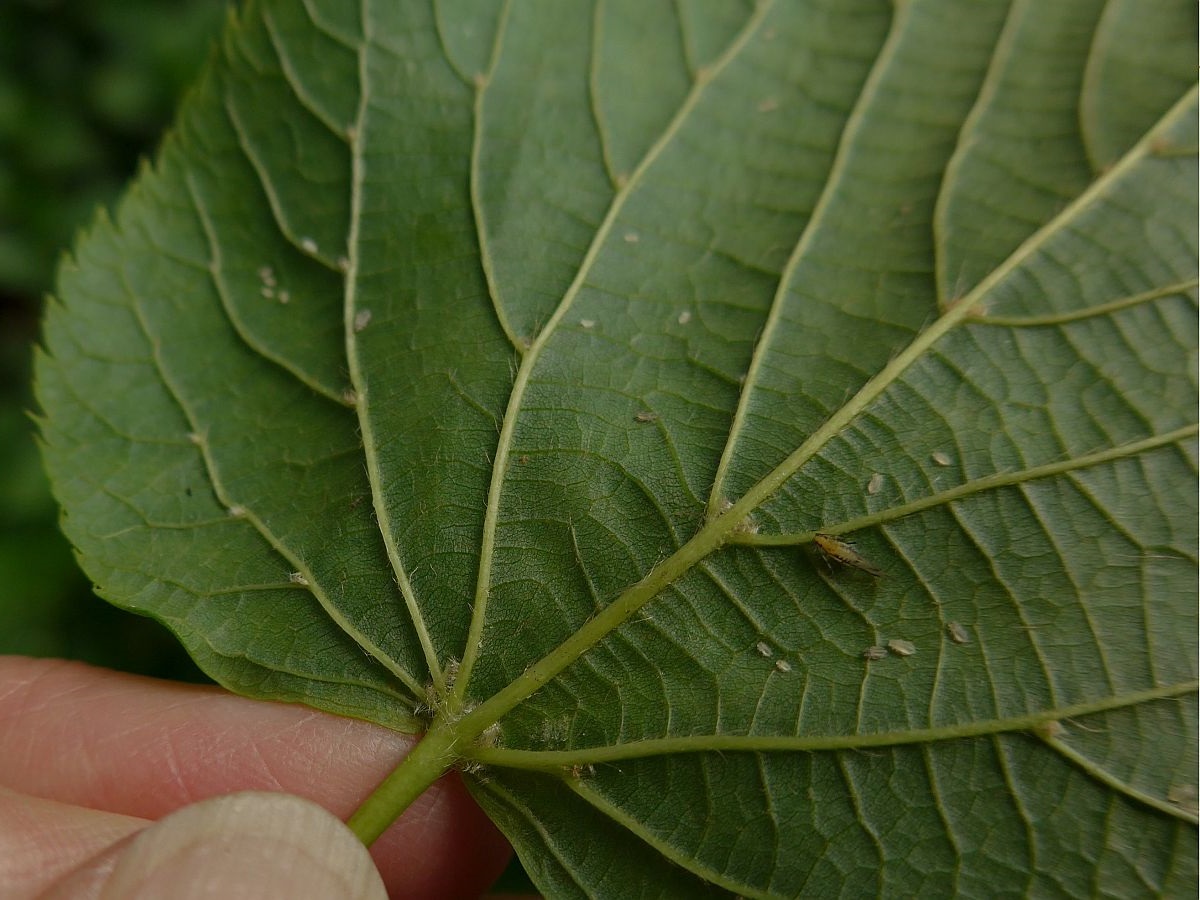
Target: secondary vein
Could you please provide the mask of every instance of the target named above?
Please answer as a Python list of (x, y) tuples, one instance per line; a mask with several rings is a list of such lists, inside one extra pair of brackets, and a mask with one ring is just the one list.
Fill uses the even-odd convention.
[(1200, 817), (1193, 813), (1189, 812), (1165, 799), (1156, 797), (1136, 788), (1107, 770), (1084, 754), (1071, 747), (1063, 740), (1049, 735), (1038, 735), (1045, 744), (1100, 783), (1142, 804), (1195, 825), (1200, 823)]
[(698, 103), (707, 85), (742, 49), (770, 9), (771, 2), (762, 2), (742, 32), (702, 79), (697, 80), (663, 133), (647, 152), (623, 187), (617, 192), (587, 251), (573, 280), (543, 329), (531, 343), (518, 369), (506, 409), (494, 461), (484, 524), (476, 594), (467, 642), (451, 698), (452, 707), (461, 705), (474, 666), (480, 653), (490, 587), (491, 569), (501, 497), (517, 421), (533, 370), (543, 350), (578, 295), (629, 197), (638, 186), (648, 170), (671, 142)]
[[(1176, 443), (1200, 433), (1200, 426), (1193, 424), (1159, 435), (1082, 456), (1017, 471), (986, 476), (928, 496), (874, 513), (821, 527), (820, 533), (839, 535), (897, 520), (932, 507), (944, 505), (975, 494), (1098, 465)], [(782, 546), (811, 542), (816, 532), (771, 534), (736, 533), (730, 537), (730, 543), (758, 546)]]
[(755, 889), (752, 885), (727, 876), (709, 866), (701, 864), (696, 856), (675, 846), (652, 831), (644, 823), (611, 802), (599, 792), (591, 789), (579, 778), (566, 783), (572, 791), (595, 810), (657, 851), (663, 858), (706, 881), (736, 893), (741, 896), (766, 900), (784, 896)]
[(779, 283), (745, 377), (738, 404), (714, 479), (714, 483), (707, 505), (706, 516), (711, 519), (719, 515), (726, 500), (723, 491), (728, 471), (733, 462), (736, 446), (749, 414), (750, 400), (777, 330), (793, 276), (806, 254), (847, 171), (849, 151), (865, 119), (866, 108), (884, 79), (900, 41), (909, 5), (905, 5), (898, 10), (878, 58), (863, 86), (855, 106), (844, 127), (825, 186), (800, 239), (779, 277)]
[(143, 335), (150, 346), (154, 366), (164, 386), (181, 411), (193, 433), (199, 437), (196, 443), (214, 492), (220, 502), (231, 510), (240, 509), (240, 517), (253, 527), (284, 560), (307, 579), (312, 593), (331, 620), (407, 687), (418, 694), (420, 688), (409, 672), (380, 647), (366, 637), (331, 601), (327, 593), (321, 589), (315, 575), (304, 560), (291, 551), (257, 514), (231, 496), (218, 473), (218, 467), (208, 442), (206, 429), (197, 419), (189, 404), (184, 401), (182, 392), (169, 375), (162, 359), (160, 343), (147, 321), (136, 291), (128, 282), (125, 272), (121, 270), (121, 278), (131, 301), (129, 305)]
[(209, 247), (209, 259), (208, 270), (227, 319), (244, 344), (265, 359), (285, 370), (315, 392), (341, 406), (346, 405), (341, 391), (320, 381), (280, 354), (275, 352), (251, 333), (232, 301), (229, 287), (224, 277), (221, 252), (215, 227), (203, 198), (192, 176), (188, 173), (185, 177), (186, 184)]
[(345, 275), (344, 330), (349, 377), (357, 398), (355, 405), (374, 510), (391, 567), (420, 644), (435, 688), (443, 691), (445, 680), (436, 650), (399, 552), (390, 510), (383, 493), (383, 476), (377, 451), (378, 441), (369, 411), (370, 397), (367, 380), (359, 353), (355, 320), (357, 313), (357, 276), (359, 265), (359, 229), (362, 212), (362, 189), (364, 178), (362, 144), (370, 90), (367, 69), (367, 50), (370, 45), (369, 18), (364, 15), (364, 40), (359, 52), (360, 101), (351, 143), (352, 168), (350, 229), (347, 238), (347, 263)]
[(485, 98), (500, 56), (508, 21), (510, 2), (506, 0), (501, 10), (496, 29), (488, 71), (473, 82), (475, 89), (473, 112), (474, 129), (471, 150), (469, 190), (480, 255), (480, 262), (498, 323), (519, 356), (526, 352), (527, 346), (512, 326), (504, 308), (488, 242), (484, 208), (480, 191), (482, 142)]

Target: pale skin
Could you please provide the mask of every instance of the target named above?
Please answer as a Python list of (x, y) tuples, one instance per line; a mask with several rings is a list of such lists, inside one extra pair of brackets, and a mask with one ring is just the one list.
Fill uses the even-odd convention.
[[(217, 689), (161, 682), (62, 661), (0, 656), (0, 893), (7, 897), (95, 897), (108, 888), (125, 897), (110, 881), (118, 870), (126, 880), (170, 876), (171, 896), (199, 896), (216, 868), (223, 888), (235, 881), (244, 896), (295, 896), (289, 877), (320, 894), (324, 867), (333, 869), (333, 883), (359, 885), (362, 899), (389, 895), (411, 897), (474, 897), (486, 890), (508, 861), (509, 847), (453, 775), (441, 779), (372, 845), (369, 859), (338, 821), (346, 818), (414, 743), (414, 739), (370, 724), (315, 712), (304, 707), (247, 700)], [(270, 838), (257, 849), (268, 864), (229, 864), (233, 856), (250, 854), (262, 833)], [(200, 839), (216, 844), (222, 867), (211, 866), (212, 855), (190, 853)], [(241, 795), (214, 803), (198, 802), (244, 791), (274, 791), (275, 795)], [(148, 860), (159, 859), (157, 876)]]

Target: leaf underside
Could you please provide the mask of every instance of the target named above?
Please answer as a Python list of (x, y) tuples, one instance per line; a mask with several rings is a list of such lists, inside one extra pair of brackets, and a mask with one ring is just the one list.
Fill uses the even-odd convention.
[(299, 702), (408, 731), (460, 720), (475, 795), (513, 841), (538, 886), (552, 896), (1194, 894), (1196, 879), (1196, 6), (1190, 2), (874, 0), (738, 3), (655, 0), (395, 3), (263, 0), (237, 15), (154, 164), (136, 181), (112, 221), (99, 219), (62, 267), (37, 367), (42, 439), (69, 535), (104, 598), (167, 623), (211, 676), (239, 694)]

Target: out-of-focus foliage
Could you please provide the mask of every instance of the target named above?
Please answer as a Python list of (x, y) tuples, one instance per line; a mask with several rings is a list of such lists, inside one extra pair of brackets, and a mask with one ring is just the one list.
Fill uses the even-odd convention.
[(0, 283), (5, 293), (42, 294), (48, 287), (57, 254), (98, 204), (109, 202), (132, 171), (138, 158), (148, 153), (167, 122), (177, 100), (203, 60), (227, 5), (221, 0), (195, 0), (165, 4), (147, 0), (112, 0), (86, 3), (45, 0), (7, 0), (0, 8)]
[(67, 656), (125, 670), (188, 678), (200, 677), (173, 639), (152, 621), (121, 616), (95, 599), (60, 532), (26, 412), (30, 408), (29, 361), (43, 294), (49, 291), (57, 256), (98, 205), (110, 204), (141, 158), (150, 154), (182, 93), (208, 52), (228, 4), (222, 0), (190, 0), (165, 4), (147, 0), (97, 0), (85, 3), (48, 0), (5, 0), (0, 5), (0, 653)]

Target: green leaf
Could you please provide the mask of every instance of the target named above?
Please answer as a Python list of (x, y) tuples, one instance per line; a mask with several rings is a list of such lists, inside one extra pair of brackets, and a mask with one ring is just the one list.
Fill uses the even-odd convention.
[(1197, 878), (1196, 95), (1193, 3), (1121, 0), (726, 3), (604, 2), (350, 4), (263, 0), (237, 16), (154, 165), (134, 183), (113, 222), (100, 219), (63, 266), (38, 365), (42, 439), (69, 535), (105, 598), (168, 623), (211, 676), (241, 694), (295, 701), (427, 735), (350, 823), (368, 841), (438, 774), (455, 764), (550, 896), (1191, 894)]

